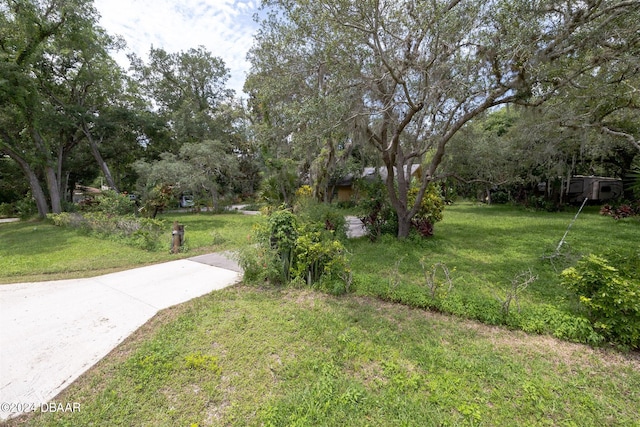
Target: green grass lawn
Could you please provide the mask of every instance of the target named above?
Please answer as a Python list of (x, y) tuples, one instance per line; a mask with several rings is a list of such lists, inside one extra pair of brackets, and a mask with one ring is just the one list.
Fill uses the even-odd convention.
[[(435, 263), (442, 263), (449, 269), (453, 289), (436, 307), (444, 311), (494, 324), (506, 324), (532, 332), (550, 333), (560, 337), (589, 342), (592, 337), (578, 318), (582, 316), (576, 297), (560, 285), (560, 271), (576, 262), (581, 255), (592, 253), (600, 254), (611, 251), (640, 249), (640, 222), (636, 219), (616, 220), (599, 215), (597, 207), (588, 207), (581, 214), (570, 230), (561, 256), (552, 261), (542, 258), (553, 253), (576, 212), (577, 208), (558, 213), (539, 212), (502, 205), (487, 206), (461, 203), (446, 208), (443, 222), (436, 224), (435, 236), (429, 239), (399, 241), (388, 237), (374, 245), (365, 238), (350, 242), (347, 247), (353, 254), (354, 287), (358, 294), (369, 295), (418, 307), (434, 307), (433, 301), (429, 297), (423, 270), (420, 263), (422, 258), (428, 271)], [(517, 275), (529, 271), (538, 278), (512, 301), (509, 315), (506, 319), (501, 307)], [(439, 281), (444, 282), (442, 271), (438, 271)]]
[[(0, 224), (0, 283), (51, 280), (66, 278), (84, 277), (197, 255), (205, 253), (239, 248), (247, 243), (247, 237), (257, 217), (235, 214), (214, 215), (206, 213), (196, 214), (174, 213), (159, 216), (166, 222), (166, 232), (162, 239), (166, 242), (165, 249), (151, 252), (125, 245), (121, 242), (102, 239), (81, 233), (77, 230), (61, 227), (56, 227), (45, 221), (36, 221)], [(173, 220), (185, 225), (185, 252), (173, 255), (169, 253)]]
[[(364, 238), (348, 242), (354, 274), (354, 294), (335, 297), (308, 289), (266, 289), (236, 286), (163, 311), (56, 398), (56, 402), (80, 402), (82, 411), (72, 414), (34, 414), (8, 422), (10, 426), (130, 425), (134, 426), (301, 425), (470, 425), (637, 425), (640, 402), (640, 359), (637, 352), (623, 353), (609, 347), (595, 348), (552, 338), (575, 339), (581, 313), (574, 297), (560, 286), (558, 272), (585, 253), (639, 247), (640, 223), (636, 220), (617, 221), (598, 215), (596, 208), (586, 208), (567, 235), (569, 253), (552, 263), (541, 258), (552, 253), (577, 210), (558, 213), (535, 212), (506, 206), (479, 206), (464, 202), (448, 207), (433, 239), (399, 241), (388, 237), (374, 244)], [(168, 229), (175, 219), (186, 225), (187, 252), (176, 255), (168, 254), (169, 230), (167, 234), (167, 250), (147, 252), (39, 222), (0, 225), (0, 238), (8, 244), (0, 246), (0, 281), (7, 283), (27, 277), (42, 278), (89, 274), (245, 246), (257, 217), (237, 215), (173, 214), (165, 216)], [(427, 266), (442, 261), (450, 270), (453, 287), (441, 308), (457, 317), (420, 309), (430, 304), (420, 261), (423, 257)], [(500, 303), (516, 274), (529, 270), (539, 278), (522, 293), (508, 320), (501, 317)], [(515, 330), (490, 324), (506, 324)]]
[(421, 241), (408, 240), (404, 242), (386, 238), (382, 244), (372, 244), (363, 238), (351, 243), (350, 248), (354, 253), (354, 270), (359, 273), (386, 271), (389, 275), (396, 272), (395, 265), (399, 261), (399, 271), (410, 281), (417, 281), (422, 272), (419, 261), (423, 256), (428, 264), (443, 262), (451, 269), (456, 269), (454, 283), (466, 292), (477, 290), (484, 292), (503, 289), (517, 273), (530, 269), (539, 276), (539, 280), (529, 289), (532, 298), (539, 294), (545, 299), (546, 289), (558, 281), (556, 272), (582, 254), (633, 247), (640, 248), (640, 221), (631, 219), (618, 221), (599, 215), (595, 207), (583, 211), (569, 232), (565, 247), (569, 248), (569, 259), (562, 257), (552, 263), (541, 258), (553, 252), (575, 214), (575, 211), (555, 213), (537, 212), (506, 206), (492, 206), (461, 204), (446, 208), (443, 221), (436, 224), (434, 237)]
[(308, 290), (235, 287), (216, 292), (162, 312), (55, 399), (59, 403), (73, 402), (81, 404), (81, 412), (36, 414), (9, 422), (8, 426), (117, 426), (270, 426), (440, 426), (444, 425), (485, 426), (570, 426), (637, 425), (640, 402), (640, 360), (633, 356), (480, 324), (365, 297), (350, 296), (334, 297)]

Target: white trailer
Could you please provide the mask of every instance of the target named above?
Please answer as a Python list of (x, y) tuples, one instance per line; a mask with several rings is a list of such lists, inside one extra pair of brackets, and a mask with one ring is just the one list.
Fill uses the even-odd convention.
[(594, 201), (604, 201), (614, 199), (623, 195), (623, 185), (622, 180), (608, 177), (590, 176), (573, 176), (570, 180), (567, 190), (567, 194), (569, 202), (582, 202), (585, 198)]

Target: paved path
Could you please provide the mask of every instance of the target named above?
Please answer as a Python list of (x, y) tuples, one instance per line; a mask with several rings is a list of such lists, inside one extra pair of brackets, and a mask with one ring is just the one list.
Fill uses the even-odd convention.
[(345, 219), (347, 223), (348, 227), (347, 232), (347, 237), (351, 238), (355, 238), (360, 237), (365, 235), (364, 225), (358, 217), (354, 216), (346, 216)]
[(37, 407), (49, 401), (152, 317), (160, 310), (189, 300), (236, 283), (241, 277), (239, 265), (222, 254), (212, 254), (134, 269), (92, 278), (18, 284), (0, 285), (0, 405), (0, 420), (17, 415), (16, 405), (27, 403)]

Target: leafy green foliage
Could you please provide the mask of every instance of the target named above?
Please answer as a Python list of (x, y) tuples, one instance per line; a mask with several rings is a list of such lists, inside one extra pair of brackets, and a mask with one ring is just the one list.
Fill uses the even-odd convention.
[(141, 211), (144, 215), (152, 218), (156, 218), (157, 214), (161, 212), (169, 206), (171, 202), (176, 198), (172, 186), (165, 184), (159, 184), (152, 187), (150, 191), (144, 196), (143, 201), (144, 205)]
[(296, 201), (294, 207), (294, 212), (300, 217), (303, 222), (310, 223), (323, 224), (325, 230), (333, 232), (334, 237), (344, 242), (347, 237), (347, 226), (344, 212), (332, 205), (327, 203), (318, 202), (312, 195), (312, 188), (306, 185), (299, 188), (296, 192)]
[(90, 212), (101, 212), (107, 215), (126, 215), (135, 214), (135, 203), (126, 194), (118, 193), (112, 190), (107, 190), (95, 198), (95, 203), (87, 204), (82, 210)]
[(257, 242), (255, 246), (242, 251), (240, 261), (248, 281), (268, 281), (278, 284), (299, 281), (308, 285), (327, 284), (343, 278), (349, 270), (344, 246), (340, 241), (335, 239), (333, 230), (327, 230), (325, 222), (315, 222), (306, 217), (298, 217), (287, 209), (279, 209), (270, 213), (265, 223), (255, 228), (255, 238)]
[(590, 254), (579, 261), (576, 266), (566, 269), (562, 272), (563, 284), (578, 294), (581, 304), (588, 309), (590, 318), (595, 328), (610, 340), (634, 348), (640, 348), (640, 252), (625, 251), (603, 256)]
[(396, 235), (398, 230), (398, 223), (397, 214), (389, 202), (386, 187), (379, 177), (373, 181), (365, 180), (361, 180), (357, 183), (359, 190), (363, 195), (358, 205), (360, 212), (360, 218), (364, 225), (368, 236), (371, 241), (375, 241), (385, 234), (389, 234)]
[(348, 269), (346, 259), (344, 246), (339, 240), (335, 240), (323, 229), (321, 225), (308, 224), (301, 232), (295, 243), (295, 266), (293, 270), (293, 277), (297, 277), (303, 279), (308, 286), (318, 282), (323, 278), (334, 279), (340, 278), (340, 273)]
[(21, 219), (27, 219), (35, 216), (38, 212), (35, 201), (31, 195), (31, 192), (28, 192), (26, 196), (19, 200), (15, 204), (15, 210), (18, 215)]
[[(14, 160), (8, 157), (0, 156), (0, 215), (2, 215), (2, 206), (12, 206), (16, 201), (20, 200), (29, 189), (29, 185), (25, 181), (19, 166)], [(0, 87), (5, 86), (1, 82)]]
[[(362, 180), (359, 184), (360, 189), (364, 194), (359, 206), (362, 213), (360, 218), (364, 225), (370, 239), (374, 241), (384, 234), (398, 235), (398, 217), (389, 200), (385, 184), (379, 178), (372, 181)], [(443, 217), (444, 201), (436, 185), (432, 183), (427, 186), (421, 201), (418, 210), (411, 220), (411, 225), (421, 236), (428, 237), (433, 235), (435, 222), (441, 221)], [(414, 181), (408, 193), (408, 205), (415, 205), (420, 190)]]
[(293, 202), (296, 190), (299, 184), (299, 177), (294, 162), (290, 159), (274, 159), (270, 158), (265, 161), (266, 170), (260, 187), (259, 196), (262, 200), (273, 206), (285, 205), (290, 206)]
[[(557, 130), (557, 123), (569, 121), (568, 127), (577, 129), (571, 150), (560, 149), (567, 138), (560, 135), (551, 142), (543, 136), (536, 141), (536, 153), (555, 162), (549, 168), (544, 160), (530, 163), (533, 167), (517, 168), (529, 159), (496, 138), (508, 134), (515, 120), (509, 109), (496, 113), (496, 106), (508, 104), (542, 104), (554, 98), (562, 108), (566, 101), (565, 86), (578, 89), (579, 104), (584, 91), (594, 95), (598, 106), (605, 91), (609, 100), (617, 99), (615, 107), (603, 114), (609, 117), (637, 101), (626, 86), (637, 87), (637, 70), (631, 59), (636, 57), (638, 24), (630, 18), (638, 13), (638, 4), (617, 0), (609, 2), (583, 2), (567, 9), (558, 1), (532, 3), (526, 0), (493, 2), (455, 1), (444, 6), (438, 2), (347, 2), (340, 0), (271, 0), (268, 5), (275, 11), (265, 19), (248, 58), (253, 66), (247, 82), (263, 138), (274, 140), (277, 151), (288, 154), (301, 148), (309, 154), (297, 158), (299, 170), (320, 177), (338, 161), (333, 143), (321, 143), (334, 138), (343, 146), (366, 145), (376, 154), (373, 164), (383, 165), (390, 175), (395, 168), (397, 185), (386, 188), (398, 221), (398, 238), (408, 238), (413, 207), (408, 200), (409, 179), (402, 172), (422, 162), (421, 185), (425, 186), (441, 172), (441, 162), (450, 151), (468, 165), (461, 171), (471, 179), (485, 181), (484, 190), (489, 193), (493, 183), (504, 181), (519, 182), (521, 170), (525, 175), (540, 165), (549, 177), (565, 176), (574, 154), (582, 156), (577, 135), (589, 127), (572, 121), (581, 114), (551, 118), (555, 123), (542, 125)], [(494, 113), (471, 141), (461, 137), (462, 148), (450, 150), (447, 146), (471, 121), (489, 111)], [(599, 81), (613, 87), (593, 92), (589, 87), (596, 75)], [(380, 216), (377, 207), (368, 225), (378, 230)], [(430, 234), (428, 221), (422, 219), (421, 233)], [(525, 145), (532, 146), (532, 132), (527, 133)]]
[[(413, 227), (424, 237), (428, 237), (433, 235), (433, 227), (435, 223), (443, 219), (444, 201), (438, 189), (434, 183), (430, 183), (427, 187), (418, 209), (411, 222)], [(408, 202), (411, 206), (415, 204), (419, 192), (419, 188), (413, 184), (409, 191), (408, 198)]]
[(165, 226), (164, 221), (150, 218), (139, 218), (132, 215), (124, 215), (120, 216), (108, 214), (104, 212), (96, 211), (98, 212), (87, 212), (81, 215), (77, 214), (64, 213), (58, 214), (48, 214), (47, 217), (55, 226), (66, 226), (79, 229), (91, 235), (101, 238), (119, 241), (120, 240), (129, 245), (142, 249), (150, 251), (157, 250), (160, 246), (160, 238)]
[(298, 236), (297, 221), (295, 215), (287, 209), (275, 210), (269, 217), (267, 221), (268, 238), (270, 246), (276, 253), (279, 260), (282, 264), (282, 281), (286, 282), (290, 280), (291, 276), (291, 268), (294, 262), (294, 250)]
[[(34, 1), (2, 2), (0, 61), (0, 126), (3, 130), (0, 151), (18, 163), (36, 201), (39, 215), (43, 218), (49, 210), (60, 213), (65, 187), (62, 167), (68, 167), (70, 154), (76, 151), (83, 132), (79, 123), (99, 115), (112, 99), (105, 86), (119, 78), (116, 64), (107, 53), (118, 44), (96, 25), (98, 16), (92, 2), (84, 0), (66, 0), (62, 1)], [(45, 183), (48, 191), (43, 191)]]
[(202, 46), (175, 53), (170, 53), (161, 48), (150, 47), (148, 56), (149, 61), (145, 64), (140, 57), (132, 56), (132, 69), (135, 78), (147, 96), (154, 100), (164, 121), (172, 124), (178, 144), (203, 141), (209, 138), (217, 139), (224, 136), (230, 127), (226, 121), (223, 105), (233, 95), (232, 91), (226, 88), (226, 83), (229, 78), (229, 71), (221, 58), (216, 57)]
[(5, 217), (11, 217), (15, 215), (15, 206), (11, 203), (0, 203), (0, 218)]

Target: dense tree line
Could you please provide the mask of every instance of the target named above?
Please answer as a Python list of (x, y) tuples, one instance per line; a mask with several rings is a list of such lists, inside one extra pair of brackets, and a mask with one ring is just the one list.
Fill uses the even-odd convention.
[[(623, 136), (614, 136), (589, 122), (579, 123), (567, 104), (560, 111), (557, 105), (550, 103), (544, 106), (532, 108), (518, 107), (503, 108), (482, 115), (462, 128), (451, 141), (449, 150), (443, 161), (442, 168), (447, 179), (444, 188), (457, 195), (491, 201), (511, 201), (534, 205), (542, 200), (544, 205), (557, 207), (568, 200), (567, 195), (571, 178), (576, 175), (594, 175), (620, 178), (631, 184), (639, 167), (640, 151)], [(634, 125), (618, 127), (631, 135), (638, 133)], [(634, 198), (629, 184), (627, 198)]]
[[(356, 2), (343, 0), (299, 1), (272, 0), (263, 2), (273, 10), (258, 34), (250, 58), (253, 68), (246, 84), (256, 117), (260, 120), (260, 141), (270, 147), (270, 152), (295, 159), (299, 165), (320, 163), (325, 166), (309, 178), (321, 183), (355, 145), (374, 151), (376, 161), (387, 169), (386, 191), (399, 220), (398, 237), (406, 237), (428, 185), (447, 173), (441, 166), (456, 135), (468, 124), (501, 105), (514, 104), (535, 107), (554, 102), (564, 117), (574, 117), (580, 126), (594, 126), (611, 135), (624, 137), (637, 145), (637, 129), (622, 124), (637, 113), (637, 89), (640, 4), (636, 1), (616, 0), (572, 1), (496, 1), (490, 0), (406, 1), (376, 0)], [(424, 164), (417, 197), (410, 203), (409, 165), (416, 163)], [(457, 145), (457, 150), (473, 150), (473, 139)]]
[[(398, 236), (405, 237), (431, 183), (453, 176), (482, 183), (528, 183), (574, 173), (602, 172), (620, 176), (637, 167), (639, 146), (640, 4), (632, 0), (544, 1), (451, 0), (447, 1), (264, 0), (265, 16), (249, 56), (252, 66), (246, 85), (248, 109), (226, 86), (230, 73), (221, 59), (199, 46), (177, 54), (151, 47), (147, 61), (131, 55), (131, 69), (123, 70), (110, 55), (125, 45), (97, 25), (98, 15), (90, 0), (0, 0), (0, 165), (2, 200), (9, 200), (29, 189), (40, 215), (61, 211), (73, 185), (102, 177), (107, 185), (119, 191), (139, 191), (148, 198), (168, 185), (176, 192), (195, 192), (216, 208), (227, 195), (252, 195), (262, 181), (261, 196), (275, 203), (289, 203), (299, 184), (309, 183), (317, 200), (331, 201), (334, 184), (346, 176), (357, 176), (366, 165), (386, 167), (386, 192), (398, 219)], [(422, 164), (420, 179), (412, 184), (409, 174), (411, 164)]]
[[(85, 183), (101, 176), (107, 186), (117, 191), (135, 191), (139, 178), (142, 192), (155, 185), (186, 185), (213, 194), (214, 203), (218, 194), (228, 191), (251, 192), (257, 184), (251, 151), (248, 147), (242, 105), (234, 101), (233, 92), (225, 87), (230, 74), (222, 60), (200, 47), (177, 53), (151, 48), (146, 65), (140, 58), (131, 57), (131, 68), (128, 73), (113, 60), (111, 53), (124, 47), (122, 40), (105, 33), (97, 24), (98, 14), (90, 0), (1, 0), (0, 5), (0, 153), (3, 157), (0, 169), (3, 179), (19, 168), (41, 215), (62, 210), (76, 182)], [(148, 182), (149, 175), (140, 175), (146, 161), (156, 169), (172, 156), (175, 162), (193, 160), (188, 173), (171, 182), (165, 177), (159, 182)], [(232, 178), (242, 166), (253, 181), (240, 183)], [(7, 185), (8, 192), (20, 185)]]

